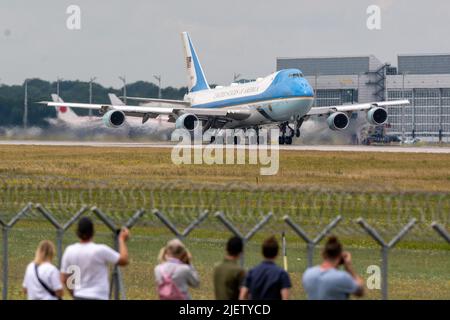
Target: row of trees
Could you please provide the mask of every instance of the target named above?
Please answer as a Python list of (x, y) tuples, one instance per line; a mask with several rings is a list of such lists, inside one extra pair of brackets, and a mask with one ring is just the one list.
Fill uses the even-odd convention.
[[(55, 110), (42, 105), (36, 104), (37, 101), (50, 100), (50, 93), (56, 93), (56, 82), (50, 82), (35, 78), (28, 80), (28, 124), (31, 126), (47, 126), (48, 122), (44, 121), (45, 118), (56, 117)], [(0, 86), (0, 126), (20, 126), (23, 122), (25, 85), (4, 85)], [(61, 81), (59, 85), (60, 95), (65, 101), (85, 103), (89, 103), (89, 82), (75, 81)], [(139, 81), (127, 85), (127, 96), (158, 98), (158, 86), (152, 83), (143, 81)], [(107, 93), (114, 93), (120, 97), (122, 94), (122, 89), (107, 88), (97, 83), (93, 83), (92, 92), (92, 99), (93, 103), (109, 103)], [(162, 98), (169, 99), (182, 99), (187, 91), (187, 87), (176, 88), (170, 87), (162, 88)], [(87, 115), (87, 110), (73, 110), (78, 114), (83, 115)]]

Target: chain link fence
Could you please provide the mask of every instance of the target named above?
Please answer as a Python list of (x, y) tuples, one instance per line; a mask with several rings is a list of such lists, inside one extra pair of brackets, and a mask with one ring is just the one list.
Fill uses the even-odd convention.
[[(377, 243), (381, 245), (383, 261), (383, 284), (382, 297), (387, 299), (387, 252), (399, 241), (414, 247), (437, 247), (448, 253), (450, 206), (450, 193), (353, 192), (292, 187), (265, 187), (240, 184), (192, 184), (184, 181), (163, 183), (133, 182), (115, 184), (114, 180), (102, 182), (43, 176), (0, 176), (0, 222), (3, 231), (2, 260), (2, 299), (17, 298), (18, 283), (23, 275), (12, 266), (20, 265), (24, 267), (33, 258), (30, 254), (41, 238), (56, 239), (59, 262), (65, 245), (76, 240), (73, 234), (73, 225), (81, 215), (91, 215), (99, 226), (97, 237), (114, 247), (116, 241), (116, 230), (121, 226), (136, 227), (143, 246), (153, 241), (161, 245), (171, 236), (212, 244), (221, 243), (231, 233), (242, 237), (247, 245), (252, 238), (261, 239), (269, 233), (279, 234), (286, 232), (291, 243), (307, 245), (307, 265), (312, 265), (314, 249), (328, 233), (333, 232), (349, 243), (376, 248)], [(119, 269), (115, 267), (113, 274), (112, 297), (116, 299), (125, 298), (126, 286)], [(405, 231), (395, 242), (391, 242), (401, 230)], [(14, 290), (9, 287), (9, 283), (16, 283)]]

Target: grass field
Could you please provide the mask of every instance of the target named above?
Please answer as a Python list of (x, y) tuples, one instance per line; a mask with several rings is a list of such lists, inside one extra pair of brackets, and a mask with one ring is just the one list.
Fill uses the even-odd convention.
[[(215, 166), (197, 165), (175, 166), (170, 162), (170, 149), (125, 149), (74, 147), (24, 147), (2, 146), (0, 150), (0, 174), (7, 183), (16, 186), (33, 183), (34, 179), (43, 176), (65, 177), (77, 180), (77, 189), (94, 181), (113, 181), (114, 185), (125, 190), (138, 182), (190, 181), (200, 184), (206, 182), (220, 186), (228, 183), (245, 184), (279, 190), (279, 185), (286, 185), (324, 189), (333, 192), (382, 192), (395, 194), (399, 192), (413, 192), (410, 197), (415, 197), (414, 193), (430, 192), (448, 195), (450, 188), (450, 156), (440, 154), (295, 152), (291, 151), (281, 152), (279, 175), (260, 177), (258, 166)], [(450, 247), (431, 232), (409, 237), (391, 252), (389, 280), (390, 298), (405, 299), (450, 299)], [(124, 271), (125, 284), (128, 298), (141, 299), (156, 298), (153, 280), (153, 269), (159, 249), (171, 236), (167, 230), (157, 223), (140, 225), (133, 229), (130, 248), (132, 262)], [(10, 235), (10, 281), (9, 290), (10, 298), (21, 299), (20, 286), (26, 265), (33, 257), (34, 248), (40, 239), (49, 238), (54, 239), (55, 233), (49, 224), (38, 220), (23, 220), (15, 226)], [(208, 223), (192, 233), (186, 242), (193, 253), (196, 266), (202, 278), (201, 288), (192, 291), (194, 298), (202, 299), (213, 298), (211, 276), (214, 263), (221, 260), (224, 242), (229, 234), (216, 223)], [(358, 272), (367, 277), (366, 268), (373, 264), (379, 265), (379, 249), (370, 238), (351, 233), (341, 235), (345, 246), (352, 252)], [(288, 233), (289, 270), (294, 285), (292, 298), (301, 299), (305, 298), (300, 279), (306, 264), (306, 253), (304, 244), (294, 234)], [(247, 245), (246, 266), (251, 267), (259, 261), (259, 244), (264, 236), (280, 230), (268, 226)], [(29, 193), (11, 203), (1, 203), (7, 207), (18, 207), (30, 197), (45, 204), (48, 199), (41, 194)], [(372, 220), (387, 223), (382, 202), (371, 214)], [(97, 241), (111, 243), (111, 236), (100, 227)], [(171, 191), (166, 200), (178, 204), (180, 200), (175, 191)], [(369, 290), (368, 299), (380, 298), (380, 290)], [(303, 223), (315, 224), (314, 214), (318, 211), (312, 211), (311, 215), (304, 219)], [(70, 230), (65, 238), (65, 245), (76, 240)], [(355, 217), (363, 211), (369, 211), (374, 208), (355, 208)], [(436, 199), (429, 196), (430, 206), (435, 206)], [(2, 206), (0, 216), (10, 215)], [(318, 261), (320, 250), (319, 246), (314, 257)], [(176, 223), (184, 227), (186, 219)], [(223, 197), (229, 197), (231, 193), (223, 192)]]
[(104, 180), (115, 179), (120, 185), (125, 185), (130, 181), (159, 181), (182, 180), (195, 182), (234, 183), (247, 183), (257, 185), (297, 185), (330, 189), (350, 190), (419, 191), (433, 191), (450, 192), (450, 154), (419, 154), (397, 153), (306, 152), (284, 151), (280, 153), (280, 169), (278, 174), (273, 176), (260, 176), (258, 165), (173, 165), (170, 158), (171, 149), (137, 148), (117, 148), (59, 147), (19, 146), (0, 146), (0, 174), (33, 176), (40, 175), (50, 175), (89, 180)]

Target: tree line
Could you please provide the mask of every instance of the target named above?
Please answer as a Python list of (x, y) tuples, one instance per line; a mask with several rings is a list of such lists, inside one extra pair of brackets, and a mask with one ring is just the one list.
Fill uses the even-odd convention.
[[(57, 83), (34, 78), (27, 80), (28, 94), (28, 125), (45, 127), (49, 124), (43, 119), (57, 116), (54, 108), (50, 108), (43, 105), (35, 104), (39, 101), (46, 101), (51, 100), (51, 94), (56, 92)], [(25, 88), (25, 82), (21, 85), (0, 85), (0, 126), (19, 126), (23, 124)], [(61, 97), (64, 101), (71, 102), (89, 103), (89, 82), (85, 82), (76, 80), (78, 81), (60, 81), (59, 86), (59, 92)], [(140, 81), (132, 83), (126, 85), (127, 96), (158, 98), (158, 86), (150, 82)], [(115, 89), (111, 87), (104, 87), (100, 84), (92, 83), (92, 102), (110, 104), (107, 93), (113, 93), (120, 97), (123, 93), (123, 88)], [(161, 89), (161, 96), (165, 99), (182, 99), (187, 91), (186, 87), (177, 88), (171, 87), (167, 87)], [(84, 110), (76, 109), (75, 112), (80, 115), (87, 115), (89, 110)]]

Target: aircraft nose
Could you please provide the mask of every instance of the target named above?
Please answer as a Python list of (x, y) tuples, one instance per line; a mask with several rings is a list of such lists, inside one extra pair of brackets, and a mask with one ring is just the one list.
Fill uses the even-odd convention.
[(305, 80), (304, 83), (305, 91), (305, 95), (310, 96), (314, 96), (314, 90), (310, 84)]
[(301, 79), (301, 81), (299, 83), (299, 90), (301, 94), (301, 95), (306, 96), (314, 96), (314, 91), (313, 89), (306, 79)]

